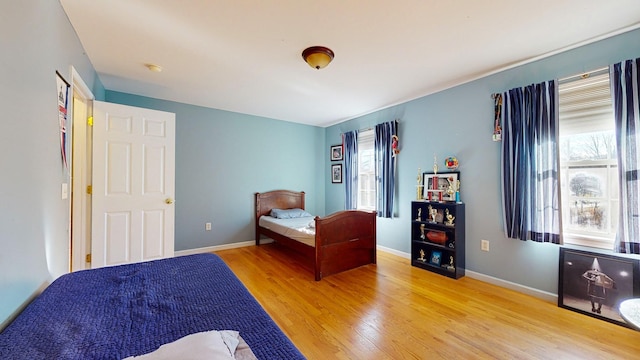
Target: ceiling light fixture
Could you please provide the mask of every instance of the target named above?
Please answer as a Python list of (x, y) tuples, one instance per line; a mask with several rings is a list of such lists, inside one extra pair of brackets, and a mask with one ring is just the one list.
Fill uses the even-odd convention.
[(319, 46), (314, 46), (306, 49), (302, 52), (302, 56), (305, 61), (312, 67), (319, 70), (325, 67), (333, 60), (334, 56), (334, 52), (330, 49), (325, 47)]
[(145, 64), (145, 65), (150, 71), (155, 72), (162, 72), (163, 68), (161, 66), (153, 64)]

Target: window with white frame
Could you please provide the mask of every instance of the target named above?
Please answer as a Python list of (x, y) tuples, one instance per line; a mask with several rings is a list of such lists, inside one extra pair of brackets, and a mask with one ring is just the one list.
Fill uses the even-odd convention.
[(618, 222), (618, 182), (614, 119), (610, 90), (608, 69), (602, 69), (586, 76), (560, 81), (558, 86), (560, 166), (561, 202), (563, 237), (565, 243), (612, 249)]
[(362, 210), (376, 210), (376, 190), (374, 144), (375, 131), (372, 129), (358, 132), (358, 176), (357, 209)]

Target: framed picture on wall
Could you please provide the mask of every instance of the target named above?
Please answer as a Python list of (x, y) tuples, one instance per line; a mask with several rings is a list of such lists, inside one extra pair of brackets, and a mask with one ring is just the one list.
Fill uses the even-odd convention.
[(342, 183), (342, 164), (335, 164), (331, 165), (331, 175), (332, 183)]
[(331, 146), (330, 151), (330, 157), (331, 161), (339, 161), (343, 160), (343, 148), (341, 144), (339, 145), (335, 145)]
[(619, 306), (622, 301), (639, 296), (639, 284), (640, 276), (638, 260), (624, 257), (564, 248), (560, 248), (558, 296), (558, 306), (624, 326), (629, 326), (620, 315)]

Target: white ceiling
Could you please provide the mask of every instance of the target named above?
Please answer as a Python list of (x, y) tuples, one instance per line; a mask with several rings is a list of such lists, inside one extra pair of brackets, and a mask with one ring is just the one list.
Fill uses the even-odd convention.
[[(538, 0), (534, 1), (494, 0), (271, 0), (60, 0), (105, 89), (323, 127), (448, 88), (514, 65), (640, 26), (640, 0)], [(335, 52), (335, 60), (323, 70), (312, 69), (301, 58), (302, 49), (316, 45), (327, 46)], [(159, 64), (164, 70), (160, 73), (150, 72), (144, 63)]]

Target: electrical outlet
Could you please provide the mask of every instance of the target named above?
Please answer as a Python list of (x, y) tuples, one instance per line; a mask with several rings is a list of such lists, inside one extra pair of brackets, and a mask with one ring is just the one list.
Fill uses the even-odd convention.
[(487, 240), (481, 240), (481, 250), (484, 251), (489, 252), (490, 250), (489, 241)]
[(207, 222), (205, 225), (205, 229), (206, 231), (210, 231), (212, 228), (212, 224), (211, 222)]

